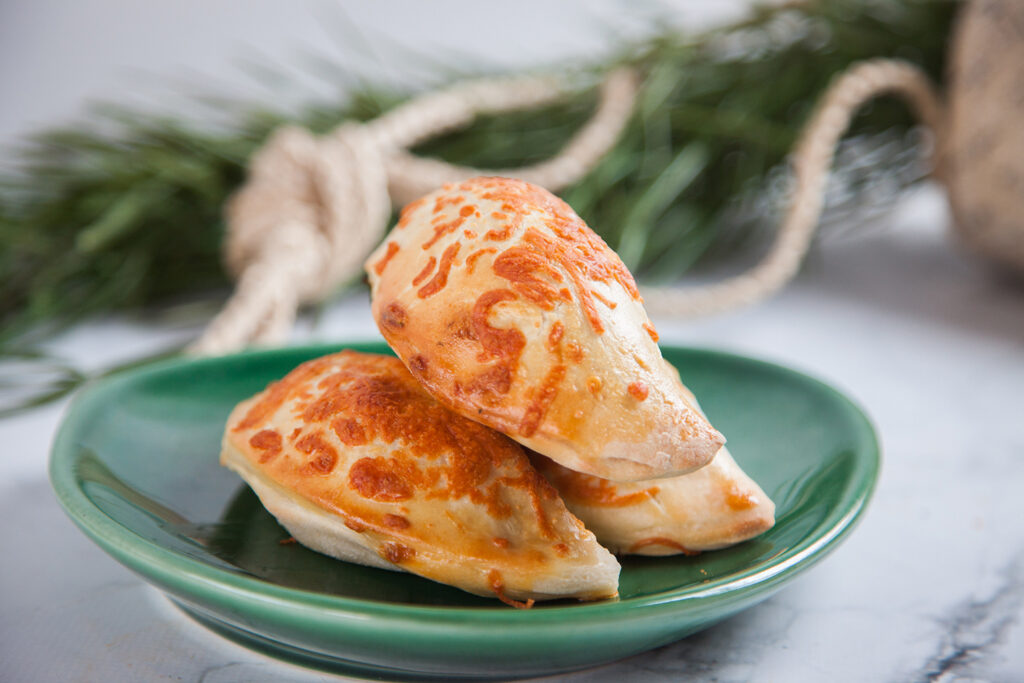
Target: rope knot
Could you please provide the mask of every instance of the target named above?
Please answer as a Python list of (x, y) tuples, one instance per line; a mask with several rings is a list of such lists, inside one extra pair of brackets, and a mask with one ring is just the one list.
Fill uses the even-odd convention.
[[(288, 125), (277, 130), (251, 160), (248, 180), (227, 205), (226, 265), (237, 281), (234, 295), (190, 350), (202, 354), (224, 353), (251, 343), (274, 343), (285, 340), (300, 305), (320, 300), (361, 271), (361, 265), (387, 227), (393, 199), (404, 203), (445, 183), (481, 174), (478, 170), (415, 157), (406, 148), (469, 123), (477, 115), (539, 106), (555, 101), (569, 92), (565, 85), (551, 78), (526, 77), (491, 79), (466, 83), (415, 99), (367, 123), (347, 122), (320, 138), (303, 129)], [(499, 175), (517, 175), (554, 190), (577, 181), (617, 139), (630, 114), (636, 85), (628, 69), (612, 72), (601, 87), (601, 101), (593, 117), (555, 158), (531, 167), (490, 172)]]
[(363, 254), (370, 249), (388, 218), (390, 210), (384, 155), (361, 123), (345, 123), (330, 135), (317, 138), (304, 129), (290, 126), (277, 130), (253, 159), (247, 184), (233, 197), (226, 212), (229, 226), (226, 248), (227, 267), (238, 280), (246, 270), (260, 263), (276, 263), (275, 268), (291, 270), (295, 278), (290, 282), (298, 304), (315, 302), (328, 294), (356, 269)]

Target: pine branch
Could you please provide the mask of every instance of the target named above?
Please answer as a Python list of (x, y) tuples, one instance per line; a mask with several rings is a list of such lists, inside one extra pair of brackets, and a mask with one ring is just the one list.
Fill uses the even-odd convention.
[[(677, 278), (708, 251), (764, 231), (766, 220), (729, 224), (737, 209), (765, 191), (766, 179), (783, 161), (812, 105), (833, 75), (858, 59), (892, 55), (909, 59), (939, 78), (955, 4), (952, 0), (815, 0), (805, 3), (757, 9), (748, 21), (694, 37), (662, 36), (627, 50), (597, 71), (625, 62), (633, 63), (646, 75), (636, 112), (621, 140), (587, 177), (562, 194), (644, 279)], [(246, 160), (274, 127), (289, 120), (322, 132), (346, 119), (370, 119), (403, 99), (403, 94), (361, 87), (345, 103), (310, 106), (293, 118), (268, 108), (207, 101), (230, 112), (228, 124), (212, 131), (182, 119), (108, 107), (97, 111), (90, 124), (45, 132), (31, 138), (17, 153), (17, 170), (0, 181), (0, 352), (23, 348), (43, 335), (99, 313), (164, 303), (228, 284), (220, 262), (223, 202), (243, 179)], [(570, 101), (547, 109), (481, 120), (469, 129), (424, 144), (417, 152), (486, 168), (519, 165), (551, 156), (587, 117), (594, 103), (594, 93), (582, 93)], [(858, 120), (857, 133), (905, 131), (912, 123), (900, 106), (881, 101)]]

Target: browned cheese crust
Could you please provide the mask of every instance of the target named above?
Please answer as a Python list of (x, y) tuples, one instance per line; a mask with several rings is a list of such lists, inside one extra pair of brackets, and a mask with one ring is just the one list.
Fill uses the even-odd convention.
[[(306, 362), (258, 395), (240, 404), (229, 418), (224, 453), (241, 453), (245, 462), (228, 464), (258, 485), (293, 496), (324, 520), (390, 565), (479, 594), (514, 600), (566, 596), (597, 598), (615, 594), (618, 565), (564, 505), (550, 485), (533, 468), (520, 445), (443, 407), (429, 396), (396, 358), (347, 351)], [(298, 524), (293, 533), (303, 543), (318, 540)]]
[(655, 330), (645, 312), (633, 278), (616, 254), (561, 200), (541, 188), (520, 181), (501, 178), (478, 178), (447, 187), (406, 206), (394, 230), (367, 262), (373, 314), (384, 337), (430, 394), (456, 412), (493, 428), (572, 469), (624, 481), (676, 475), (707, 464), (725, 441), (694, 408), (664, 369)]

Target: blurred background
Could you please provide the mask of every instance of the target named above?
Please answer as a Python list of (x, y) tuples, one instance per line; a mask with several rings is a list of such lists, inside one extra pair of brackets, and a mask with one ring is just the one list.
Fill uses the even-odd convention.
[[(50, 332), (94, 315), (157, 305), (161, 311), (207, 318), (230, 283), (222, 263), (223, 205), (245, 177), (250, 158), (277, 126), (294, 122), (317, 134), (327, 133), (344, 121), (373, 119), (413, 94), (472, 76), (530, 72), (566, 74), (577, 83), (563, 101), (523, 111), (482, 117), (468, 128), (427, 139), (413, 152), (477, 168), (516, 168), (551, 158), (593, 113), (597, 78), (619, 64), (631, 66), (641, 79), (631, 116), (610, 151), (560, 193), (645, 283), (664, 284), (716, 269), (735, 273), (763, 253), (783, 210), (791, 179), (785, 162), (813, 108), (835, 76), (858, 60), (896, 56), (921, 69), (923, 79), (942, 79), (955, 2), (934, 0), (847, 0), (752, 4), (743, 2), (557, 3), (525, 2), (503, 11), (454, 1), (429, 4), (304, 2), (286, 7), (276, 3), (142, 4), (124, 2), (5, 4), (0, 15), (0, 84), (6, 104), (1, 113), (0, 254), (0, 345), (8, 350), (32, 348)], [(915, 123), (904, 104), (885, 97), (862, 108), (842, 145), (827, 190), (825, 226), (866, 221), (891, 208), (904, 188), (925, 176), (935, 136)]]
[[(238, 98), (267, 99), (282, 107), (342, 95), (345, 86), (310, 71), (317, 62), (329, 61), (367, 80), (393, 86), (414, 87), (444, 79), (444, 65), (467, 70), (502, 71), (605, 57), (621, 43), (665, 30), (665, 19), (674, 27), (695, 31), (741, 16), (749, 2), (742, 0), (649, 0), (640, 4), (618, 0), (544, 2), (540, 0), (523, 0), (498, 11), (487, 4), (444, 0), (426, 3), (385, 0), (378, 2), (335, 2), (320, 0), (232, 2), (228, 0), (140, 3), (129, 0), (85, 0), (81, 2), (41, 1), (0, 4), (0, 88), (5, 104), (0, 110), (0, 144), (8, 145), (44, 127), (71, 121), (86, 114), (89, 103), (101, 100), (137, 104), (153, 109), (190, 113), (182, 97), (208, 90)], [(288, 76), (268, 84), (259, 81), (275, 69)], [(412, 59), (410, 55), (425, 55), (435, 62)]]

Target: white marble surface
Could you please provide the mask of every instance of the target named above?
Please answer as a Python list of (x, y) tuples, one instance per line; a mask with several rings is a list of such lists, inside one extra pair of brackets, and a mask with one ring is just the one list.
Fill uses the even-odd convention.
[[(657, 320), (665, 341), (728, 349), (780, 362), (823, 377), (865, 405), (879, 429), (886, 458), (879, 487), (863, 522), (836, 552), (767, 602), (682, 642), (612, 665), (560, 678), (566, 681), (829, 681), (1024, 680), (1024, 400), (1024, 289), (996, 279), (949, 242), (941, 195), (925, 190), (910, 198), (891, 220), (824, 241), (798, 280), (779, 296), (754, 308), (701, 321)], [(0, 681), (330, 681), (342, 678), (283, 664), (214, 636), (176, 610), (161, 595), (95, 548), (60, 511), (45, 476), (46, 453), (63, 407), (53, 406), (0, 423), (0, 540)], [(103, 364), (186, 338), (193, 332), (113, 321), (80, 327), (54, 344), (72, 358)], [(339, 303), (317, 329), (301, 331), (296, 337), (327, 340), (372, 338), (375, 332), (362, 294)]]

